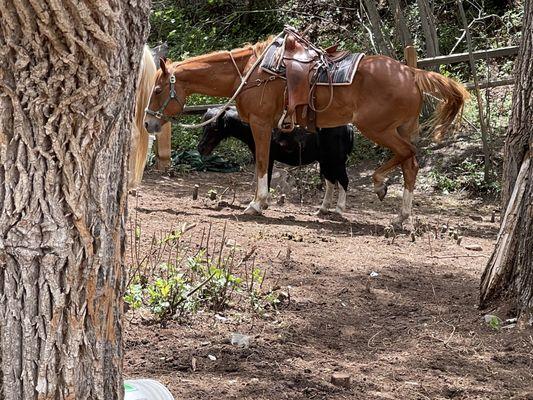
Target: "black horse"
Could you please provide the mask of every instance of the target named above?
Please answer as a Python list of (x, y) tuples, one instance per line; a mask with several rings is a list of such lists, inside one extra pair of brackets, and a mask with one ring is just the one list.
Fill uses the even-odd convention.
[[(346, 193), (349, 181), (346, 170), (346, 164), (348, 156), (353, 148), (353, 128), (350, 124), (342, 127), (320, 129), (317, 133), (311, 133), (299, 128), (289, 133), (274, 130), (272, 136), (268, 174), (268, 188), (270, 185), (274, 161), (278, 161), (293, 166), (308, 165), (318, 160), (321, 173), (326, 178), (326, 194), (318, 212), (327, 212), (332, 200), (334, 185), (338, 183), (339, 193), (336, 212), (341, 213), (345, 210), (346, 202)], [(198, 146), (198, 151), (203, 155), (208, 155), (217, 147), (222, 140), (233, 137), (245, 143), (255, 157), (255, 146), (251, 129), (248, 124), (241, 121), (235, 108), (230, 108), (215, 121), (203, 128), (203, 133)], [(208, 110), (204, 116), (204, 120), (211, 118), (218, 113), (219, 108), (213, 108)]]

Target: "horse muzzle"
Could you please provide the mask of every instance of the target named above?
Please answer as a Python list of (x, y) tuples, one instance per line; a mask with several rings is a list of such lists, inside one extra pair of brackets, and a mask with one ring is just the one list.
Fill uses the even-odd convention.
[(146, 117), (145, 118), (144, 125), (146, 130), (151, 134), (159, 133), (161, 130), (161, 121), (157, 119), (148, 116)]

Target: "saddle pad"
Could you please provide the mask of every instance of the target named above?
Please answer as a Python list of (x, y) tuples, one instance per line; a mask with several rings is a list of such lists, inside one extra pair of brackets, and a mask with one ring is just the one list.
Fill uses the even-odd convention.
[[(365, 53), (351, 53), (336, 62), (332, 63), (328, 69), (332, 77), (332, 82), (334, 86), (339, 85), (348, 85), (352, 83), (359, 64)], [(286, 69), (284, 64), (280, 61), (284, 38), (280, 37), (265, 50), (265, 55), (261, 63), (261, 69), (270, 74), (285, 76)], [(320, 68), (316, 77), (318, 85), (329, 85), (328, 74), (326, 68)]]
[(317, 85), (329, 85), (328, 70), (331, 76), (333, 85), (335, 86), (340, 85), (349, 85), (352, 83), (359, 64), (364, 55), (363, 53), (350, 53), (345, 57), (331, 65), (328, 69), (320, 67), (317, 76)]
[(284, 37), (279, 37), (269, 46), (265, 52), (265, 55), (261, 63), (261, 68), (266, 72), (276, 75), (280, 75), (285, 76), (285, 67), (282, 62), (279, 62), (281, 55), (279, 49), (283, 47)]

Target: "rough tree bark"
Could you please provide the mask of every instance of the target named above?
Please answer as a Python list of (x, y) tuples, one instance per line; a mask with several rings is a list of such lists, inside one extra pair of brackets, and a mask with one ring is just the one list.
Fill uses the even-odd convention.
[(432, 57), (440, 55), (438, 35), (436, 29), (434, 21), (433, 8), (429, 4), (428, 0), (417, 0), (421, 22), (425, 40), (426, 48), (426, 57)]
[(127, 163), (136, 79), (143, 44), (147, 34), (148, 0), (121, 1), (117, 0), (0, 0), (0, 400), (60, 399), (122, 399), (122, 294), (124, 282), (122, 258), (124, 251)]
[(504, 160), (502, 206), (504, 211), (495, 249), (482, 277), (480, 299), (483, 307), (503, 302), (507, 303), (516, 313), (522, 324), (533, 324), (533, 163), (532, 159), (533, 137), (533, 65), (531, 61), (533, 57), (533, 0), (526, 0), (524, 7), (523, 35), (515, 69), (516, 82), (514, 90), (511, 122), (504, 148)]

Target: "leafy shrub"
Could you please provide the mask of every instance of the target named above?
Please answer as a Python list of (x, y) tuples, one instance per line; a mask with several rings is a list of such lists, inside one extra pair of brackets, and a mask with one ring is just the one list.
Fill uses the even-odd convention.
[(499, 181), (495, 180), (488, 182), (484, 179), (484, 171), (483, 160), (468, 157), (459, 164), (451, 167), (444, 171), (440, 166), (429, 173), (430, 178), (433, 179), (435, 188), (446, 194), (459, 191), (465, 191), (474, 195), (484, 195), (495, 196), (501, 192), (501, 185)]

